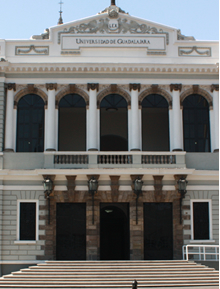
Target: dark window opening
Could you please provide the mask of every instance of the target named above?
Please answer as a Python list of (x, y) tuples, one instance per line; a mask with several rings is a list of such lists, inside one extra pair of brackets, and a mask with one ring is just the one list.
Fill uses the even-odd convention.
[(194, 236), (194, 240), (206, 240), (210, 239), (209, 232), (209, 203), (207, 202), (193, 202), (193, 220)]
[(59, 151), (86, 151), (86, 104), (84, 99), (80, 95), (74, 94), (68, 94), (61, 99), (59, 103), (59, 142), (58, 147), (59, 145)]
[(16, 147), (17, 152), (44, 152), (44, 102), (40, 96), (34, 94), (30, 94), (21, 98), (18, 103), (17, 110), (17, 143)]
[(20, 236), (20, 240), (36, 240), (36, 203), (34, 202), (29, 203), (27, 202), (21, 202), (20, 205), (20, 230), (19, 234)]
[(167, 100), (163, 96), (156, 94), (151, 94), (144, 98), (142, 102), (142, 151), (169, 151), (169, 123), (168, 104)]
[(194, 94), (187, 97), (183, 102), (183, 119), (184, 141), (184, 150), (188, 152), (210, 152), (210, 135), (209, 112), (209, 105), (205, 98), (198, 94)]
[(127, 107), (127, 103), (125, 99), (121, 96), (117, 94), (112, 94), (107, 96), (101, 101), (100, 108), (100, 151), (128, 151), (128, 124)]

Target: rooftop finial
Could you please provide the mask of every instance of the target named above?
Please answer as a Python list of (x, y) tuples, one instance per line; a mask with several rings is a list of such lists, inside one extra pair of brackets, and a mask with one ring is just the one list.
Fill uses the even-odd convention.
[(62, 4), (65, 4), (61, 1), (57, 4), (60, 4), (60, 12), (59, 10), (60, 16), (58, 21), (58, 25), (59, 25), (63, 24), (62, 13), (63, 12), (62, 9)]
[(111, 0), (111, 6), (115, 5), (113, 6), (117, 5), (115, 4), (115, 0)]

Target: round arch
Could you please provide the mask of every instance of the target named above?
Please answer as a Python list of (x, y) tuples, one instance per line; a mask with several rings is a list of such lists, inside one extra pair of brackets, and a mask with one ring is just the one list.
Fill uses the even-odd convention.
[(182, 103), (183, 111), (183, 128), (184, 146), (184, 150), (188, 152), (210, 152), (210, 116), (209, 114), (210, 104), (205, 97), (200, 94), (193, 92), (195, 93), (189, 95), (185, 97)]
[(148, 94), (143, 98), (141, 103), (142, 111), (142, 151), (169, 151), (169, 105), (167, 99), (159, 93), (151, 93), (153, 94)]
[(100, 104), (104, 97), (105, 97), (111, 94), (117, 94), (123, 97), (124, 97), (127, 102), (128, 105), (132, 104), (131, 103), (131, 98), (129, 93), (120, 87), (116, 85), (110, 85), (110, 86), (104, 89), (98, 93), (97, 98), (97, 106), (99, 109), (100, 105)]
[(141, 103), (144, 99), (146, 97), (149, 95), (154, 94), (160, 95), (162, 96), (167, 100), (169, 108), (170, 110), (172, 107), (172, 97), (166, 90), (159, 88), (161, 87), (155, 86), (157, 87), (151, 87), (141, 92), (139, 96), (139, 103)]
[(196, 94), (203, 96), (207, 101), (209, 105), (209, 109), (212, 109), (213, 105), (213, 99), (212, 97), (206, 90), (199, 88), (198, 89), (195, 93), (195, 90), (192, 88), (185, 90), (180, 96), (181, 107), (183, 104), (183, 102), (186, 98), (187, 97), (191, 95)]
[(56, 101), (59, 105), (60, 100), (66, 95), (71, 94), (76, 94), (80, 96), (85, 100), (87, 106), (89, 103), (89, 97), (87, 93), (86, 92), (75, 85), (73, 84), (71, 84), (69, 85), (58, 92), (56, 96)]
[(26, 88), (20, 90), (15, 94), (14, 99), (16, 105), (17, 105), (20, 99), (24, 96), (30, 94), (34, 94), (40, 96), (43, 100), (46, 105), (47, 101), (47, 95), (44, 91), (39, 88), (33, 86), (32, 85), (30, 89), (30, 86), (29, 86), (25, 87)]

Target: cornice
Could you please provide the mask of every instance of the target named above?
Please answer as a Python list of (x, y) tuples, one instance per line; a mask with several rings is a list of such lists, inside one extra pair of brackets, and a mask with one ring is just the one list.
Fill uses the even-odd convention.
[(39, 64), (35, 63), (27, 64), (14, 64), (10, 63), (10, 64), (6, 66), (0, 64), (0, 72), (7, 73), (40, 73), (38, 74), (47, 73), (68, 73), (70, 74), (75, 73), (79, 74), (88, 73), (129, 73), (143, 73), (156, 74), (160, 73), (169, 74), (218, 74), (220, 68), (215, 64), (120, 64), (102, 64), (96, 63), (87, 65), (82, 63), (72, 64), (67, 63), (55, 64)]

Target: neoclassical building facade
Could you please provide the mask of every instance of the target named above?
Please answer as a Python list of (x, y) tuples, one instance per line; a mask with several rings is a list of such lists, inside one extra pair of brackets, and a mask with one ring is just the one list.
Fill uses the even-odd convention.
[[(218, 41), (198, 41), (193, 37), (185, 36), (177, 29), (131, 16), (115, 5), (111, 5), (97, 15), (52, 27), (28, 40), (0, 40), (0, 165), (0, 180), (1, 184), (0, 201), (1, 213), (0, 262), (2, 274), (45, 260), (138, 260), (181, 259), (183, 244), (218, 244), (218, 176), (219, 120)], [(180, 182), (187, 184), (183, 191), (179, 186)], [(52, 184), (50, 188), (42, 187), (48, 182)], [(138, 190), (135, 185), (137, 181), (141, 186)], [(93, 181), (96, 185), (95, 189), (91, 186)]]

